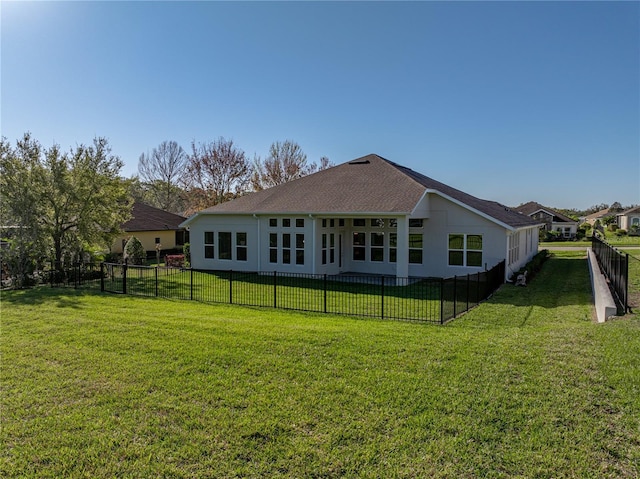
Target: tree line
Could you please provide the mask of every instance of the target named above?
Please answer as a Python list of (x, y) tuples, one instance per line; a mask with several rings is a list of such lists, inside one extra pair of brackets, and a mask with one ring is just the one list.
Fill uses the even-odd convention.
[(256, 191), (289, 181), (332, 166), (326, 157), (321, 158), (319, 164), (309, 163), (299, 144), (289, 140), (272, 144), (264, 161), (255, 156), (250, 160), (242, 149), (222, 137), (210, 142), (192, 143), (189, 154), (174, 141), (164, 141), (150, 152), (139, 156), (138, 175), (128, 179), (121, 176), (123, 161), (113, 154), (106, 138), (97, 137), (90, 145), (81, 144), (64, 152), (57, 143), (47, 149), (27, 132), (13, 146), (4, 136), (0, 141), (0, 263), (3, 277), (11, 277), (14, 286), (20, 287), (29, 283), (43, 266), (51, 262), (60, 271), (88, 255), (95, 256), (109, 250), (124, 223), (131, 218), (131, 209), (135, 199), (174, 213), (188, 214), (252, 191)]
[(174, 213), (188, 215), (200, 210), (229, 200), (249, 192), (257, 191), (293, 180), (332, 166), (327, 157), (321, 157), (319, 163), (309, 162), (306, 155), (296, 142), (289, 140), (271, 143), (267, 157), (263, 159), (255, 155), (251, 160), (246, 153), (231, 140), (220, 137), (214, 141), (193, 143), (188, 153), (176, 141), (164, 141), (150, 151), (141, 155), (138, 162), (138, 175), (131, 179), (131, 194), (135, 199)]

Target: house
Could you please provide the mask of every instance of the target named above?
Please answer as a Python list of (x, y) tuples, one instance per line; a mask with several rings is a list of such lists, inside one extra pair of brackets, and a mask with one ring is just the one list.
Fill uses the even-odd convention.
[(123, 235), (116, 238), (111, 248), (112, 253), (122, 254), (127, 241), (133, 236), (137, 237), (141, 242), (148, 256), (154, 256), (156, 251), (156, 245), (160, 244), (163, 252), (179, 249), (188, 241), (187, 232), (180, 225), (186, 218), (140, 202), (134, 202), (131, 219), (122, 225)]
[(606, 217), (611, 215), (609, 208), (606, 208), (581, 218), (581, 220), (589, 224), (593, 227), (597, 221), (601, 222)]
[(448, 277), (484, 271), (506, 259), (506, 278), (510, 277), (538, 251), (538, 222), (496, 202), (479, 199), (379, 156), (371, 154), (290, 182), (243, 196), (196, 213), (180, 225), (190, 230), (192, 266), (197, 269), (324, 274), (355, 273), (389, 275), (399, 277)]
[(616, 221), (619, 228), (625, 230), (631, 234), (640, 234), (640, 206), (636, 206), (621, 212), (616, 215)]
[(578, 222), (559, 212), (532, 201), (518, 206), (515, 210), (530, 217), (543, 224), (542, 230), (547, 231), (552, 231), (559, 232), (561, 237), (565, 239), (573, 239), (576, 235), (578, 227)]

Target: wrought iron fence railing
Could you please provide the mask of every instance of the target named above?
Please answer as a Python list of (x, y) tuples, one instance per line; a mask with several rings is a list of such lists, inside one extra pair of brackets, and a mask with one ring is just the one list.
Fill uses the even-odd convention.
[(490, 270), (446, 279), (413, 277), (405, 278), (371, 275), (352, 274), (326, 275), (202, 270), (105, 263), (101, 265), (101, 290), (115, 293), (158, 297), (214, 303), (222, 303), (357, 316), (362, 316), (443, 323), (468, 310), (487, 298), (503, 283), (506, 265), (502, 262)]
[(618, 308), (618, 314), (624, 315), (629, 309), (628, 296), (629, 274), (629, 255), (618, 250), (594, 234), (592, 237), (592, 249), (596, 257), (599, 266), (606, 276), (610, 284), (616, 300)]

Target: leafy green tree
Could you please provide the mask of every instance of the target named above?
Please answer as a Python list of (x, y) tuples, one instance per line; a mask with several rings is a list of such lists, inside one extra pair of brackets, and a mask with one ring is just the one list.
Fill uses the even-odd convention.
[[(52, 258), (59, 269), (64, 268), (64, 263), (77, 260), (85, 244), (98, 244), (107, 248), (120, 231), (120, 226), (131, 216), (131, 203), (126, 183), (119, 175), (122, 163), (118, 157), (112, 155), (107, 140), (103, 138), (96, 138), (91, 146), (80, 145), (68, 152), (62, 152), (57, 144), (45, 150), (27, 132), (13, 149), (3, 138), (0, 162), (0, 194), (2, 201), (2, 224), (11, 226), (15, 232), (14, 240), (24, 251), (32, 248), (31, 259), (43, 255)], [(30, 246), (30, 242), (37, 242), (37, 247)]]
[(146, 253), (142, 244), (138, 238), (133, 235), (127, 242), (124, 249), (124, 258), (128, 263), (132, 264), (141, 265), (146, 257)]

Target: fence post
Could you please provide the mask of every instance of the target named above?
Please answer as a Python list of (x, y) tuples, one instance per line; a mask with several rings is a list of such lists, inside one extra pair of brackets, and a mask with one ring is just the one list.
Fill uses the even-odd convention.
[(193, 300), (193, 268), (190, 268), (190, 300)]
[(440, 323), (444, 325), (444, 278), (440, 278)]
[(273, 307), (277, 309), (277, 271), (274, 270), (273, 275)]
[(104, 262), (101, 262), (100, 265), (100, 278), (101, 292), (103, 292), (105, 291), (104, 272)]
[(466, 291), (466, 295), (467, 299), (466, 304), (466, 310), (469, 311), (470, 307), (469, 299), (470, 291), (470, 273), (467, 274), (467, 278), (466, 287), (467, 285)]
[(327, 275), (325, 272), (324, 277), (324, 282), (323, 280), (324, 288), (324, 313), (327, 313), (327, 289), (328, 285), (327, 280)]
[(50, 285), (52, 289), (54, 286), (55, 269), (55, 265), (54, 261), (51, 261), (51, 265), (50, 280)]
[(384, 319), (384, 296), (385, 290), (384, 292), (385, 281), (385, 277), (383, 276), (380, 277), (381, 281), (381, 319)]
[(157, 298), (158, 294), (158, 268), (156, 265), (155, 272), (155, 295)]
[(233, 304), (233, 270), (229, 270), (229, 304)]
[(128, 259), (125, 259), (123, 266), (123, 294), (127, 295), (127, 275), (128, 263)]
[(453, 280), (453, 318), (456, 318), (457, 314), (457, 275), (454, 275)]

